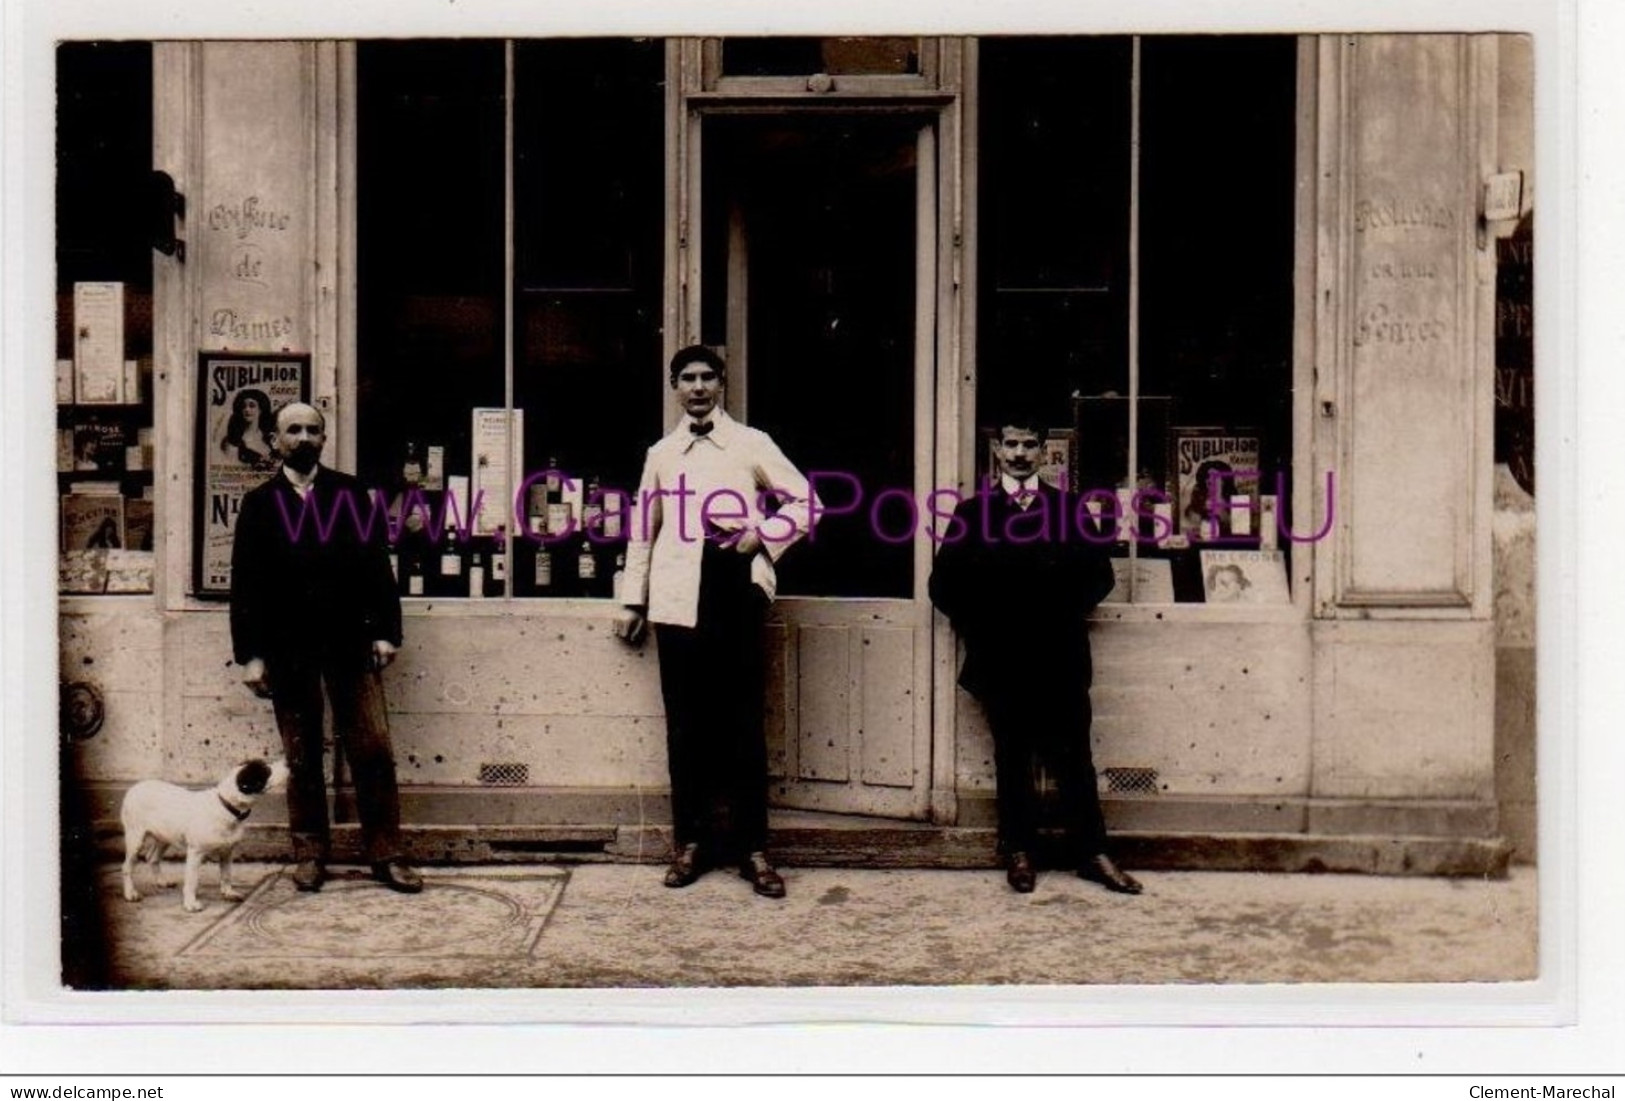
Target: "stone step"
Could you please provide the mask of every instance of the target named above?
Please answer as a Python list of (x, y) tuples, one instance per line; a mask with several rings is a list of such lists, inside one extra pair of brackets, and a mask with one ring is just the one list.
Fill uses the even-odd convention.
[[(1444, 876), (1505, 878), (1512, 850), (1504, 839), (1415, 836), (1121, 831), (1112, 835), (1112, 847), (1121, 864), (1132, 869)], [(998, 866), (995, 831), (986, 827), (947, 827), (830, 815), (807, 815), (775, 820), (768, 843), (775, 859), (789, 866), (814, 867), (989, 869)], [(445, 826), (408, 826), (404, 832), (410, 858), (423, 863), (464, 864), (604, 862), (658, 864), (669, 858), (670, 832), (666, 826)], [(236, 852), (241, 860), (280, 861), (292, 859), (285, 827), (269, 823), (250, 826)], [(359, 828), (345, 823), (332, 828), (334, 862), (359, 862)], [(101, 823), (96, 830), (97, 848), (107, 860), (122, 857), (122, 836), (116, 823)], [(1037, 856), (1041, 864), (1064, 865), (1056, 838), (1047, 838)]]

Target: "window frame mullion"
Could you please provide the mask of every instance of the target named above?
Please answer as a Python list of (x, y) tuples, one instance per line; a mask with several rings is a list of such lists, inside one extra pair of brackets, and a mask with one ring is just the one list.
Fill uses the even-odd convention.
[[(1127, 326), (1128, 426), (1127, 482), (1132, 506), (1139, 484), (1139, 410), (1140, 388), (1139, 339), (1140, 181), (1141, 109), (1141, 35), (1131, 37), (1129, 175)], [(1127, 602), (1133, 605), (1137, 600), (1137, 578), (1138, 538), (1128, 539)], [(1138, 514), (1130, 511), (1134, 534), (1138, 535)]]
[[(504, 506), (506, 515), (512, 515), (515, 490), (514, 478), (522, 473), (513, 469), (512, 457), (515, 453), (514, 427), (515, 379), (514, 353), (516, 252), (515, 243), (516, 226), (514, 173), (515, 169), (515, 44), (511, 38), (504, 41), (504, 244), (503, 349), (506, 470)], [(510, 530), (503, 544), (505, 586), (502, 599), (512, 599), (515, 577), (513, 548), (516, 532)]]

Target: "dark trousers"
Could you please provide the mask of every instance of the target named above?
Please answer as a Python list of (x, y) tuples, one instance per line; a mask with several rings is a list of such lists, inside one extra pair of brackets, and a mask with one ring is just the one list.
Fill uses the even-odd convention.
[(996, 692), (982, 701), (994, 740), (999, 840), (1001, 853), (1034, 850), (1041, 807), (1034, 764), (1042, 760), (1056, 784), (1063, 807), (1071, 858), (1079, 861), (1106, 851), (1106, 837), (1090, 744), (1091, 710), (1086, 687), (1046, 678), (1032, 678), (1013, 690)]
[[(698, 621), (694, 628), (660, 624), (655, 627), (666, 718), (674, 839), (679, 846), (692, 842), (711, 847), (716, 859), (730, 859), (765, 850), (767, 830), (765, 737), (762, 716), (764, 690), (761, 627), (768, 598), (750, 579), (750, 558), (707, 544), (703, 552)], [(724, 805), (731, 816), (731, 839), (712, 826)]]
[(341, 746), (354, 784), (365, 858), (372, 863), (397, 858), (402, 854), (397, 780), (381, 680), (363, 655), (315, 655), (281, 659), (268, 664), (273, 705), (290, 772), (287, 800), (295, 859), (326, 859), (329, 854), (329, 822), (323, 759), (323, 685), (333, 709), (335, 743)]

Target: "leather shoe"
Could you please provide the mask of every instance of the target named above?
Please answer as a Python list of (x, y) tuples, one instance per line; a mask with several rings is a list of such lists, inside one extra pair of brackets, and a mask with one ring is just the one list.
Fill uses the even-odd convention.
[(408, 864), (398, 858), (386, 861), (376, 862), (372, 865), (373, 877), (388, 888), (401, 893), (414, 894), (423, 891), (424, 882), (420, 874)]
[(766, 898), (781, 899), (786, 896), (785, 882), (768, 861), (764, 853), (754, 852), (749, 854), (745, 862), (741, 864), (740, 873), (741, 877), (751, 882), (755, 893)]
[(699, 845), (691, 842), (683, 845), (676, 851), (666, 872), (663, 881), (664, 886), (670, 888), (681, 888), (689, 886), (697, 880), (703, 872), (699, 862)]
[(299, 861), (292, 875), (293, 882), (297, 890), (303, 892), (314, 892), (320, 890), (326, 878), (326, 869), (323, 861), (314, 858)]
[(1018, 893), (1032, 893), (1036, 885), (1036, 873), (1027, 852), (1017, 851), (1008, 856), (1007, 880), (1011, 888)]
[(1109, 855), (1102, 853), (1094, 856), (1086, 861), (1078, 873), (1081, 878), (1098, 883), (1115, 892), (1133, 895), (1141, 894), (1143, 888), (1140, 882), (1117, 866)]

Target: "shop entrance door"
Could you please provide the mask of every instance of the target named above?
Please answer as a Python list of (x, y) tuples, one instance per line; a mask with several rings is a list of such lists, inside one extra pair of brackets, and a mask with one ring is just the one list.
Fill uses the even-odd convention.
[(729, 412), (770, 433), (797, 465), (811, 476), (827, 510), (813, 534), (781, 560), (779, 596), (766, 630), (768, 682), (767, 719), (772, 799), (775, 806), (904, 818), (927, 818), (930, 801), (932, 619), (926, 589), (931, 549), (922, 514), (933, 468), (936, 262), (936, 180), (933, 124), (914, 115), (707, 116), (702, 129), (700, 329), (706, 341), (724, 346), (730, 366)]

